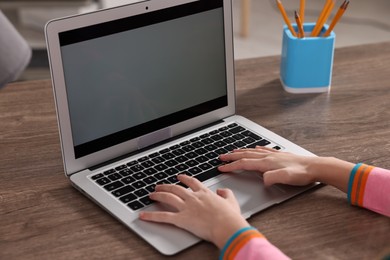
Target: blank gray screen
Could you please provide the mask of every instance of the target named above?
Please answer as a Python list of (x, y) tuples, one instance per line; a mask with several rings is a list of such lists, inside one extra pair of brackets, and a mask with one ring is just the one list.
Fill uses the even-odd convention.
[(65, 79), (70, 111), (72, 132), (74, 145), (82, 144), (96, 139), (205, 102), (226, 95), (225, 57), (222, 9), (213, 10), (106, 36), (67, 45), (61, 47)]

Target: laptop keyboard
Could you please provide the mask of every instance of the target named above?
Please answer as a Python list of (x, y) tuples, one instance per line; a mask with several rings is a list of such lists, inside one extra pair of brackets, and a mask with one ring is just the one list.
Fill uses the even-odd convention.
[[(221, 174), (216, 168), (223, 163), (217, 158), (221, 154), (227, 153), (237, 148), (253, 148), (256, 146), (265, 146), (271, 143), (271, 142), (235, 123), (231, 124), (209, 132), (172, 146), (150, 154), (141, 158), (91, 176), (94, 181), (133, 210), (137, 210), (154, 203), (149, 198), (149, 193), (154, 192), (154, 188), (156, 184), (172, 184), (185, 185), (179, 182), (176, 176), (180, 173), (183, 173), (194, 177), (201, 181), (204, 181)], [(274, 149), (280, 149), (277, 145)]]

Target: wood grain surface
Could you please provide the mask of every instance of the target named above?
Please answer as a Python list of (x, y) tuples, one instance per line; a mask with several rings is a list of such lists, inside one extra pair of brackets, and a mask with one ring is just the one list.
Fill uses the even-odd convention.
[[(218, 259), (219, 252), (214, 246), (206, 242), (202, 242), (172, 257), (163, 256), (108, 214), (72, 187), (64, 175), (51, 84), (49, 80), (13, 83), (0, 90), (0, 259), (166, 259)], [(390, 42), (336, 49), (333, 70), (332, 88), (329, 94), (289, 94), (283, 90), (279, 80), (279, 56), (236, 61), (237, 113), (249, 118), (321, 156), (333, 156), (353, 162), (363, 162), (390, 169)], [(367, 210), (351, 206), (347, 202), (345, 194), (329, 186), (322, 186), (251, 217), (249, 222), (264, 233), (268, 239), (293, 259), (379, 259), (390, 253), (390, 219)]]

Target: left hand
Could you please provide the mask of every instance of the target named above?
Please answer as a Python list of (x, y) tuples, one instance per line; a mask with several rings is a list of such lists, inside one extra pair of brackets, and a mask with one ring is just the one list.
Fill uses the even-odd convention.
[(149, 221), (173, 224), (190, 232), (201, 238), (212, 242), (221, 249), (232, 235), (238, 230), (249, 225), (247, 221), (241, 216), (239, 205), (232, 191), (228, 189), (218, 189), (215, 194), (196, 179), (186, 175), (178, 175), (179, 180), (190, 188), (190, 190), (178, 185), (169, 184), (157, 185), (154, 193), (149, 194), (152, 200), (164, 203), (176, 209), (178, 212), (150, 212), (146, 211), (140, 212), (139, 218), (143, 220)]

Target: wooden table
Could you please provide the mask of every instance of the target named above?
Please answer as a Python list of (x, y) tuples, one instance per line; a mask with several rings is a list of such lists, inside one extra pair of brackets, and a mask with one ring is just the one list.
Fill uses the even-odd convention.
[[(73, 188), (64, 176), (51, 85), (49, 80), (10, 84), (0, 91), (0, 259), (90, 259), (107, 257), (111, 259), (160, 259), (168, 258), (159, 254), (145, 242)], [(244, 115), (319, 155), (336, 157), (354, 162), (363, 162), (390, 169), (390, 42), (386, 43), (336, 49), (331, 94), (288, 94), (282, 89), (279, 79), (279, 56), (237, 61), (236, 68), (238, 114)], [(272, 242), (293, 259), (374, 259), (390, 253), (390, 219), (367, 210), (351, 206), (347, 203), (346, 195), (329, 185), (305, 193), (280, 205), (271, 208), (252, 217), (249, 222), (260, 229)], [(201, 243), (171, 258), (176, 259), (217, 259), (219, 252), (214, 246), (206, 242)]]

